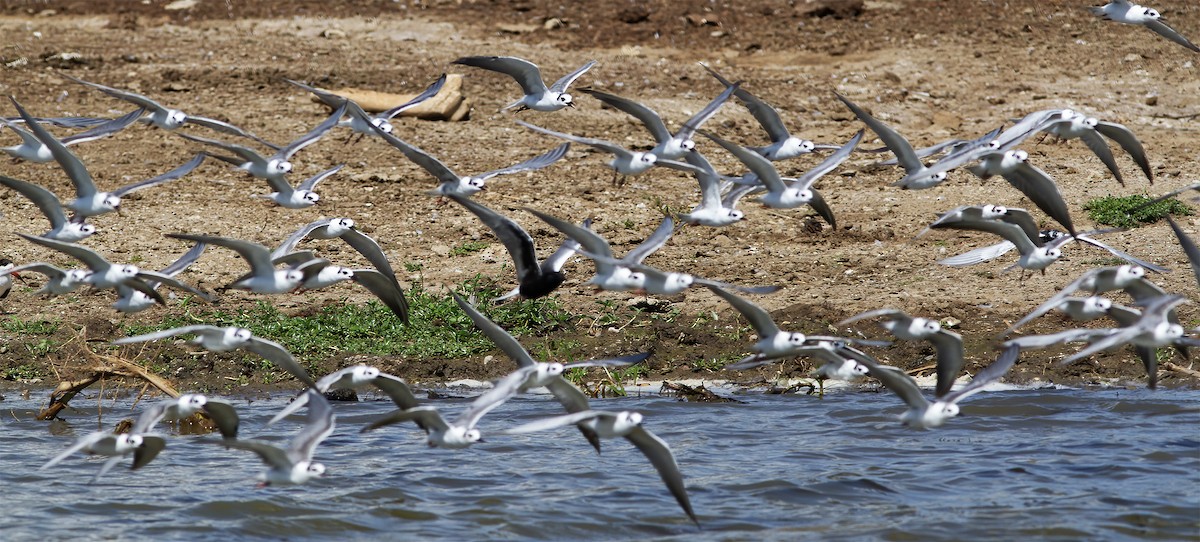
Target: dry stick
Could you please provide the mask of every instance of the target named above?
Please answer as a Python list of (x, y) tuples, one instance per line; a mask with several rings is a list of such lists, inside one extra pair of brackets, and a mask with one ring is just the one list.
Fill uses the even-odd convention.
[(124, 359), (113, 356), (98, 354), (88, 349), (84, 349), (85, 355), (95, 361), (118, 365), (127, 370), (132, 372), (157, 388), (164, 393), (174, 398), (180, 397), (180, 393), (168, 382), (160, 377), (149, 372), (145, 369)]
[(1161, 364), (1161, 368), (1174, 372), (1178, 372), (1193, 377), (1200, 378), (1200, 371), (1195, 370), (1190, 368), (1181, 366), (1171, 362), (1165, 362)]
[[(150, 373), (143, 368), (119, 357), (97, 354), (86, 347), (86, 340), (81, 348), (84, 356), (97, 363), (88, 377), (72, 382), (62, 380), (51, 394), (49, 405), (39, 413), (36, 419), (41, 420), (53, 419), (59, 412), (67, 407), (70, 400), (81, 391), (98, 381), (102, 381), (107, 377), (139, 377), (171, 397), (177, 397), (181, 395), (165, 380)], [(65, 344), (78, 340), (84, 336), (84, 328), (77, 335)], [(116, 369), (110, 365), (120, 366)]]

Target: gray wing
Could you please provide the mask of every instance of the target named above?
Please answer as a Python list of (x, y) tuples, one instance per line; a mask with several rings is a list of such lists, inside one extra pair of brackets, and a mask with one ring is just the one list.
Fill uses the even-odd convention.
[(469, 428), (474, 428), (483, 416), (520, 392), (522, 386), (531, 374), (537, 370), (537, 366), (524, 366), (495, 382), (493, 387), (480, 395), (456, 418), (454, 425)]
[(786, 187), (778, 171), (772, 163), (760, 154), (734, 143), (704, 131), (699, 131), (704, 135), (731, 153), (757, 176), (762, 183), (772, 192), (782, 192)]
[(1018, 225), (1033, 242), (1037, 245), (1042, 245), (1040, 231), (1037, 222), (1029, 212), (1023, 209), (1015, 208), (1006, 208), (1006, 211), (1001, 219), (1006, 222)]
[(901, 165), (910, 176), (925, 171), (925, 167), (916, 154), (912, 146), (904, 137), (894, 130), (876, 119), (864, 110), (835, 91), (835, 96), (847, 106), (863, 123), (867, 125), (896, 156)]
[(1194, 241), (1189, 238), (1175, 221), (1169, 216), (1165, 217), (1178, 240), (1189, 261), (1197, 280), (1200, 285), (1200, 248), (1198, 248)]
[(1006, 180), (1031, 200), (1034, 204), (1051, 218), (1065, 227), (1072, 235), (1076, 235), (1067, 206), (1055, 182), (1043, 171), (1027, 162), (1023, 162), (1015, 169), (1003, 175)]
[[(297, 269), (304, 267), (308, 262), (319, 259), (314, 251), (308, 250), (287, 253), (272, 259), (272, 263), (277, 266), (282, 265), (286, 267)], [(232, 282), (236, 283), (251, 277), (254, 273), (248, 273), (239, 277)]]
[(735, 309), (745, 317), (754, 328), (757, 335), (763, 338), (773, 336), (780, 332), (780, 328), (763, 308), (741, 297), (718, 286), (706, 285), (712, 292), (725, 299)]
[(62, 278), (65, 274), (65, 271), (46, 263), (39, 262), (18, 266), (8, 270), (3, 274), (8, 275), (28, 271), (42, 274), (48, 277), (48, 279), (55, 280)]
[(872, 359), (855, 359), (867, 367), (872, 377), (876, 378), (886, 387), (891, 390), (911, 408), (916, 409), (922, 409), (927, 407), (929, 403), (914, 380), (902, 370), (896, 367), (876, 364)]
[(1030, 113), (1016, 122), (1010, 127), (993, 138), (1000, 143), (999, 148), (1010, 148), (1019, 144), (1032, 135), (1047, 128), (1051, 125), (1062, 120), (1063, 109), (1048, 109)]
[(806, 189), (810, 188), (815, 181), (824, 175), (836, 168), (847, 159), (860, 142), (864, 134), (864, 130), (859, 130), (846, 144), (830, 155), (815, 167), (807, 171), (791, 185), (796, 186)]
[(272, 260), (293, 252), (298, 244), (319, 228), (327, 227), (333, 219), (322, 219), (310, 223), (298, 229), (271, 253)]
[(113, 134), (124, 129), (137, 120), (145, 113), (145, 108), (138, 108), (120, 117), (115, 118), (97, 125), (88, 130), (62, 138), (61, 140), (64, 145), (69, 145), (96, 140)]
[(401, 152), (411, 161), (425, 169), (442, 183), (458, 183), (461, 178), (442, 162), (419, 148), (408, 143), (386, 132), (382, 128), (374, 126), (375, 133)]
[(956, 403), (980, 391), (987, 385), (1000, 379), (1009, 371), (1019, 358), (1020, 348), (1015, 346), (1008, 346), (1001, 353), (995, 361), (975, 375), (971, 381), (961, 388), (945, 396), (944, 401), (951, 403)]
[(404, 103), (380, 113), (377, 118), (389, 120), (402, 112), (419, 104), (433, 97), (440, 91), (447, 79), (447, 75), (444, 72), (438, 79), (415, 97)]
[(148, 433), (164, 417), (166, 412), (169, 407), (177, 403), (176, 399), (168, 399), (170, 400), (161, 401), (149, 407), (145, 408), (135, 421), (130, 430), (130, 434), (141, 434)]
[(196, 156), (186, 163), (161, 175), (153, 176), (143, 181), (134, 182), (130, 185), (122, 186), (111, 193), (116, 197), (124, 198), (125, 194), (154, 186), (162, 185), (163, 182), (173, 181), (182, 176), (186, 175), (196, 169), (208, 154), (204, 152), (198, 152)]
[(1156, 390), (1158, 377), (1157, 362), (1157, 349), (1152, 347), (1133, 345), (1134, 350), (1141, 360), (1147, 373), (1148, 383), (1148, 388)]
[(0, 121), (21, 138), (23, 146), (25, 146), (31, 149), (36, 149), (44, 145), (37, 136), (19, 127), (11, 121), (6, 119), (0, 120)]
[(1098, 247), (1107, 251), (1117, 257), (1144, 268), (1148, 270), (1160, 273), (1170, 272), (1170, 269), (1137, 258), (1131, 255), (1099, 241), (1089, 236), (1085, 232), (1074, 237), (1076, 241)]
[[(728, 290), (735, 290), (741, 293), (753, 295), (763, 295), (773, 293), (782, 288), (775, 285), (751, 286), (745, 286), (693, 276), (693, 281), (695, 285), (700, 285), (708, 287), (716, 287)], [(646, 266), (630, 264), (630, 268), (637, 270), (644, 270)]]
[(208, 397), (204, 406), (204, 410), (209, 416), (217, 427), (223, 438), (228, 439), (236, 439), (240, 421), (236, 410), (231, 403), (221, 400)]
[(333, 432), (335, 425), (332, 407), (322, 394), (310, 388), (307, 392), (308, 397), (308, 412), (304, 428), (293, 438), (287, 453), (294, 463), (301, 461), (311, 461), (316, 447)]
[(189, 292), (197, 296), (206, 301), (212, 301), (212, 296), (208, 293), (190, 285), (180, 282), (170, 275), (147, 270), (139, 270), (136, 277), (152, 282), (151, 289), (155, 285), (162, 284), (175, 289)]
[(622, 259), (629, 262), (639, 264), (643, 262), (647, 257), (661, 248), (669, 239), (674, 232), (674, 222), (672, 218), (667, 216), (651, 235), (636, 247), (628, 252)]
[[(140, 278), (135, 277), (127, 280), (117, 288), (123, 287), (138, 291), (144, 294), (157, 303), (162, 305), (166, 304), (165, 300), (159, 292), (152, 286)], [(207, 294), (201, 294), (202, 297)]]
[(530, 124), (520, 120), (515, 120), (516, 123), (532, 130), (573, 142), (594, 147), (619, 156), (629, 156), (633, 154), (630, 151), (620, 146), (605, 140), (582, 137), (555, 131)]
[(341, 170), (346, 164), (340, 164), (331, 168), (321, 172), (305, 180), (296, 187), (297, 190), (315, 190), (317, 184)]
[(114, 340), (111, 344), (120, 345), (152, 341), (185, 334), (193, 334), (202, 335), (219, 336), (223, 334), (225, 328), (209, 325), (193, 325), (175, 328), (139, 335), (126, 337)]
[[(279, 412), (268, 421), (265, 425), (272, 425), (294, 413), (308, 404), (309, 395), (305, 392), (310, 388), (306, 388), (306, 390), (301, 392)], [(328, 390), (328, 386), (322, 387), (322, 382), (319, 380), (316, 388), (311, 388), (323, 393)], [(325, 380), (324, 376), (321, 380)]]
[(134, 458), (131, 466), (131, 470), (137, 470), (149, 463), (166, 447), (166, 440), (159, 436), (155, 435), (142, 435), (143, 444), (135, 449), (133, 454)]
[(718, 112), (720, 109), (728, 100), (740, 87), (740, 82), (726, 87), (724, 91), (702, 109), (687, 120), (676, 134), (676, 137), (687, 139), (691, 139), (700, 127)]
[(1126, 127), (1120, 124), (1109, 122), (1099, 121), (1094, 129), (1104, 136), (1118, 143), (1121, 148), (1126, 151), (1139, 166), (1148, 180), (1153, 181), (1152, 171), (1144, 148), (1134, 134)]
[[(229, 163), (236, 166), (240, 166), (244, 163), (266, 164), (267, 160), (257, 152), (247, 147), (240, 145), (180, 132), (177, 135), (191, 141), (217, 147), (227, 152), (230, 152), (238, 156), (242, 160), (216, 155), (211, 155), (212, 157)], [(274, 181), (271, 186), (275, 186)]]
[(934, 223), (930, 227), (936, 229), (961, 229), (983, 231), (1000, 236), (1013, 243), (1022, 254), (1033, 252), (1038, 246), (1028, 237), (1020, 226), (1011, 223), (995, 220), (975, 220), (970, 218), (953, 222), (940, 224)]
[(850, 317), (836, 323), (834, 327), (841, 327), (857, 321), (874, 318), (882, 316), (889, 320), (893, 320), (899, 318), (911, 318), (906, 313), (900, 310), (888, 308), (869, 310)]
[(98, 253), (80, 245), (40, 237), (32, 236), (18, 232), (17, 235), (29, 241), (63, 253), (76, 259), (85, 264), (87, 267), (96, 272), (101, 272), (112, 265)]
[(379, 376), (372, 380), (372, 384), (387, 395), (396, 405), (400, 409), (411, 409), (419, 405), (416, 398), (411, 389), (403, 379), (392, 375), (381, 372)]
[(52, 229), (57, 229), (66, 224), (68, 219), (63, 209), (61, 201), (48, 190), (38, 185), (24, 181), (0, 175), (0, 183), (16, 191), (30, 200), (50, 222)]
[(808, 205), (812, 208), (835, 230), (837, 229), (837, 223), (831, 207), (819, 192), (811, 188), (812, 198)]
[(166, 112), (167, 108), (143, 95), (110, 87), (100, 84), (82, 80), (61, 72), (56, 72), (58, 75), (66, 78), (81, 84), (95, 88), (112, 97), (132, 103), (142, 108), (153, 110), (157, 112)]
[(310, 387), (315, 387), (315, 383), (305, 370), (286, 349), (278, 343), (257, 337), (252, 337), (242, 348), (246, 349), (275, 364)]
[[(76, 129), (93, 127), (113, 120), (106, 118), (84, 117), (42, 117), (35, 119), (39, 122), (44, 124), (48, 123), (60, 127)], [(0, 117), (0, 122), (6, 121), (17, 123), (23, 123), (25, 119), (19, 117)]]
[(348, 106), (348, 101), (344, 101), (341, 105), (334, 110), (332, 114), (323, 121), (308, 132), (279, 150), (274, 156), (279, 159), (285, 160), (289, 159), (297, 152), (307, 146), (317, 141), (336, 125), (345, 114)]
[[(506, 74), (515, 79), (526, 95), (534, 95), (543, 93), (548, 90), (542, 78), (539, 68), (531, 62), (517, 57), (493, 56), (472, 56), (457, 59), (451, 63), (456, 64), (470, 66)], [(591, 68), (592, 62), (583, 68)]]
[(238, 239), (204, 235), (182, 234), (167, 234), (168, 237), (206, 243), (213, 245), (226, 247), (236, 252), (247, 261), (251, 268), (253, 275), (268, 276), (274, 273), (275, 269), (269, 249), (262, 245)]
[(639, 363), (643, 361), (653, 354), (649, 352), (645, 352), (637, 354), (615, 358), (605, 359), (597, 359), (572, 362), (564, 364), (565, 369), (588, 367), (622, 367)]
[(536, 361), (520, 344), (515, 338), (481, 313), (472, 305), (456, 293), (451, 291), (452, 296), (461, 309), (467, 314), (475, 325), (494, 343), (507, 355), (521, 367), (536, 366)]
[(568, 87), (576, 80), (598, 63), (597, 61), (591, 60), (573, 72), (555, 81), (549, 88), (552, 91), (561, 93), (566, 92)]
[(1085, 144), (1101, 161), (1110, 171), (1118, 182), (1124, 187), (1125, 183), (1111, 150), (1108, 146), (1106, 140), (1098, 131), (1090, 130), (1083, 133), (1080, 138)]
[(43, 470), (52, 466), (60, 462), (83, 449), (88, 448), (101, 441), (107, 438), (116, 438), (111, 433), (103, 432), (93, 432), (79, 439), (64, 451), (41, 466), (38, 470)]
[(702, 198), (701, 207), (708, 209), (717, 209), (722, 207), (720, 177), (711, 164), (701, 153), (694, 151), (686, 154), (684, 158), (688, 163), (697, 167), (702, 172), (694, 174), (701, 190)]
[(10, 100), (14, 105), (32, 133), (49, 149), (52, 155), (66, 173), (75, 187), (77, 196), (81, 198), (91, 197), (98, 192), (93, 178), (80, 159), (36, 121), (20, 104), (14, 97), (10, 96)]
[(664, 483), (685, 512), (698, 525), (698, 520), (692, 508), (682, 477), (675, 459), (667, 443), (643, 427), (639, 426), (625, 437), (643, 453), (656, 469)]
[(1176, 43), (1181, 45), (1194, 52), (1200, 52), (1200, 47), (1191, 42), (1185, 37), (1176, 31), (1160, 19), (1158, 20), (1149, 20), (1143, 24), (1152, 31)]
[(1117, 347), (1128, 342), (1144, 331), (1137, 325), (1132, 325), (1127, 327), (1111, 329), (1109, 333), (1098, 339), (1092, 342), (1085, 348), (1059, 362), (1062, 365), (1066, 365), (1078, 360), (1102, 351)]
[[(551, 380), (546, 387), (555, 397), (568, 413), (576, 413), (588, 411), (590, 406), (586, 395), (572, 384), (560, 376)], [(589, 427), (582, 425), (577, 425), (578, 429), (599, 454), (601, 450), (600, 438), (597, 433)]]
[[(587, 252), (610, 258), (614, 258), (609, 243), (598, 234), (588, 228), (581, 227), (548, 214), (526, 207), (525, 210), (535, 215), (583, 247)], [(614, 266), (606, 260), (594, 260), (598, 273)]]
[(250, 139), (276, 150), (280, 148), (276, 145), (267, 141), (256, 135), (230, 123), (207, 117), (190, 115), (186, 116), (185, 123), (200, 126), (228, 134)]
[(352, 228), (339, 237), (357, 251), (394, 285), (398, 292), (402, 290), (396, 278), (395, 273), (380, 245), (373, 239), (356, 228)]
[(543, 154), (536, 156), (518, 164), (484, 173), (475, 177), (482, 180), (486, 180), (497, 176), (541, 169), (550, 165), (564, 157), (569, 149), (571, 143), (564, 143)]
[(353, 269), (352, 280), (368, 290), (374, 295), (398, 317), (406, 324), (408, 321), (409, 305), (404, 295), (396, 286), (393, 281), (382, 273), (372, 269)]
[(935, 390), (935, 397), (943, 397), (949, 392), (964, 364), (964, 349), (961, 335), (943, 329), (930, 336), (927, 340), (935, 345), (936, 351), (936, 364), (937, 382)]
[(541, 266), (544, 271), (552, 271), (556, 272), (561, 271), (570, 258), (575, 255), (580, 247), (580, 243), (571, 238), (567, 238), (561, 243), (559, 248), (542, 262)]
[(410, 421), (417, 423), (419, 427), (430, 428), (441, 431), (447, 430), (449, 426), (436, 408), (432, 406), (418, 406), (395, 411), (380, 418), (363, 428), (361, 432), (370, 431), (388, 425)]
[(661, 116), (646, 106), (638, 102), (609, 93), (589, 88), (579, 90), (596, 98), (612, 107), (628, 114), (639, 120), (644, 125), (658, 143), (669, 140), (672, 136)]
[(290, 469), (294, 464), (287, 451), (268, 443), (255, 440), (223, 440), (221, 441), (207, 441), (216, 444), (220, 444), (230, 448), (234, 448), (254, 452), (267, 465), (275, 468), (284, 469)]
[[(771, 106), (744, 89), (739, 88), (734, 91), (734, 96), (738, 98), (768, 134), (770, 140), (774, 143), (786, 140), (791, 135), (785, 126), (778, 112)], [(706, 70), (728, 88), (736, 85), (729, 81), (705, 64), (701, 64)]]
[(514, 221), (470, 199), (454, 194), (445, 194), (446, 197), (458, 203), (477, 216), (501, 241), (509, 252), (516, 268), (518, 282), (524, 284), (533, 276), (540, 272), (533, 239)]
[(979, 248), (968, 252), (937, 261), (938, 264), (954, 267), (961, 267), (973, 265), (991, 260), (1001, 256), (1015, 249), (1015, 245), (1007, 240), (996, 244)]
[(193, 247), (173, 262), (159, 271), (162, 274), (173, 277), (177, 275), (197, 261), (208, 245), (204, 243), (196, 243)]
[(1022, 336), (1003, 342), (1001, 347), (1016, 346), (1022, 349), (1038, 349), (1065, 343), (1083, 341), (1089, 341), (1101, 336), (1105, 336), (1112, 332), (1108, 329), (1070, 329), (1050, 334)]
[(496, 431), (493, 433), (506, 435), (517, 434), (523, 434), (551, 429), (579, 423), (591, 419), (599, 417), (610, 417), (615, 416), (615, 413), (603, 411), (589, 410), (583, 411), (541, 419), (536, 421), (502, 430)]

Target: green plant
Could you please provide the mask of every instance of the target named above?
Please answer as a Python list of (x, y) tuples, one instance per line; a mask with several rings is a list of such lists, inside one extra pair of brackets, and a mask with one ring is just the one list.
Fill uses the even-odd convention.
[(49, 354), (55, 350), (56, 343), (47, 338), (41, 338), (35, 342), (23, 344), (29, 354), (35, 357), (42, 357)]
[(455, 256), (463, 256), (480, 251), (488, 247), (490, 243), (482, 241), (467, 241), (451, 249), (450, 255)]
[(33, 320), (23, 321), (14, 317), (0, 324), (5, 331), (26, 335), (50, 335), (54, 333), (59, 329), (61, 322), (57, 320)]
[(0, 378), (7, 380), (31, 380), (41, 376), (37, 365), (29, 363), (13, 366), (0, 371)]
[(1090, 218), (1097, 223), (1122, 228), (1130, 228), (1135, 227), (1142, 223), (1149, 223), (1157, 221), (1168, 215), (1191, 215), (1192, 211), (1188, 206), (1177, 200), (1170, 199), (1151, 204), (1152, 199), (1144, 195), (1121, 196), (1107, 196), (1091, 200), (1085, 204), (1084, 209), (1089, 212)]
[[(460, 358), (490, 350), (495, 346), (475, 328), (469, 318), (448, 294), (431, 292), (418, 283), (408, 291), (410, 324), (406, 326), (382, 304), (373, 302), (364, 305), (332, 304), (310, 312), (290, 316), (264, 301), (251, 307), (234, 310), (196, 310), (197, 306), (187, 307), (183, 313), (165, 317), (151, 325), (125, 325), (126, 334), (134, 335), (199, 323), (212, 325), (245, 327), (256, 335), (279, 342), (303, 363), (343, 354), (394, 355), (437, 359)], [(459, 291), (466, 298), (474, 297), (480, 311), (516, 336), (544, 334), (573, 326), (573, 317), (553, 298), (512, 301), (494, 306), (490, 301), (502, 293), (492, 281), (478, 275), (460, 284)], [(548, 348), (558, 354), (571, 345), (562, 343)]]

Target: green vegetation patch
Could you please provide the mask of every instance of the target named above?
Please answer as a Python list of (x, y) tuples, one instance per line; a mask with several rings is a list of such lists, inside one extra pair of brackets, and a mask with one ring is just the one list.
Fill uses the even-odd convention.
[(1092, 220), (1100, 224), (1122, 228), (1132, 228), (1144, 223), (1150, 223), (1160, 220), (1168, 215), (1180, 216), (1193, 214), (1191, 208), (1178, 200), (1170, 199), (1151, 204), (1152, 199), (1144, 195), (1132, 195), (1122, 197), (1108, 196), (1090, 200), (1084, 207)]
[[(417, 358), (444, 359), (460, 358), (494, 349), (493, 344), (475, 328), (470, 320), (449, 295), (427, 290), (418, 284), (405, 293), (410, 305), (410, 324), (406, 326), (387, 308), (376, 301), (363, 305), (328, 305), (311, 313), (288, 316), (263, 300), (253, 307), (234, 311), (193, 311), (191, 307), (185, 314), (169, 316), (151, 325), (126, 325), (125, 332), (132, 335), (195, 324), (246, 327), (256, 335), (279, 342), (301, 360), (319, 360), (342, 354), (399, 355)], [(476, 305), (485, 315), (516, 336), (543, 334), (573, 327), (573, 318), (553, 297), (534, 300), (513, 300), (495, 306), (490, 301), (503, 293), (492, 281), (478, 275), (459, 286), (458, 291), (469, 299), (474, 296)]]

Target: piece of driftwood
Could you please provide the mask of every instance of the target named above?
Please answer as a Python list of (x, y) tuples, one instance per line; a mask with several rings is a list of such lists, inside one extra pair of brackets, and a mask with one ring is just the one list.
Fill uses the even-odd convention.
[[(422, 103), (402, 112), (397, 116), (414, 117), (425, 120), (462, 121), (468, 118), (471, 108), (470, 102), (462, 93), (462, 74), (448, 74), (445, 83), (438, 93)], [(329, 92), (352, 100), (369, 113), (378, 113), (400, 105), (414, 98), (416, 94), (399, 94), (347, 87), (339, 89), (323, 89)], [(314, 96), (313, 101), (320, 101)]]
[(1200, 371), (1199, 371), (1170, 362), (1165, 362), (1161, 364), (1162, 368), (1169, 371), (1176, 372), (1190, 376), (1200, 378)]
[(109, 378), (136, 378), (144, 381), (171, 397), (177, 397), (181, 394), (166, 380), (129, 361), (113, 356), (98, 354), (83, 346), (80, 350), (94, 364), (85, 377), (75, 380), (62, 380), (51, 394), (48, 406), (39, 413), (36, 420), (54, 419), (69, 403), (77, 394), (97, 382)]
[(665, 381), (662, 384), (660, 393), (666, 395), (672, 395), (686, 401), (695, 402), (716, 402), (720, 403), (729, 402), (743, 403), (735, 399), (720, 396), (708, 389), (702, 384), (694, 387), (681, 383)]

